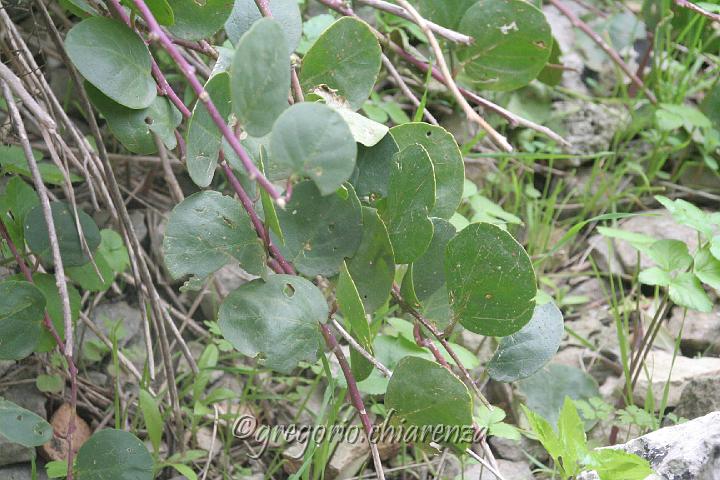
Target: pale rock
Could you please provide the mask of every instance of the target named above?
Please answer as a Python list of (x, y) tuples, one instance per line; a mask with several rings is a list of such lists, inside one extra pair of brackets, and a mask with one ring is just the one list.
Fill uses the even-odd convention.
[[(2, 467), (0, 467), (0, 479), (5, 480), (32, 480), (32, 471), (30, 463), (23, 463)], [(36, 471), (37, 475), (36, 480), (48, 480), (45, 470), (42, 466), (38, 465)]]
[(683, 390), (676, 408), (674, 412), (678, 417), (683, 417), (689, 419), (693, 419), (707, 414), (714, 411), (720, 411), (720, 377), (704, 377), (690, 380)]
[[(629, 114), (621, 107), (586, 102), (581, 100), (565, 100), (553, 103), (553, 108), (555, 115), (562, 117), (566, 132), (564, 137), (571, 145), (571, 152), (578, 154), (589, 154), (609, 150), (616, 131), (625, 127), (629, 120)], [(579, 166), (580, 161), (571, 161), (575, 166)]]
[[(499, 473), (506, 479), (519, 480), (533, 480), (534, 478), (528, 462), (514, 461), (499, 459), (497, 461)], [(482, 480), (497, 480), (496, 476), (486, 468), (479, 464), (475, 464), (465, 468), (462, 478), (468, 479), (470, 478)]]
[[(142, 330), (143, 320), (140, 310), (124, 301), (109, 303), (103, 303), (95, 307), (91, 314), (91, 319), (106, 336), (110, 338), (111, 330), (112, 326), (119, 322), (121, 325), (121, 330), (125, 334), (117, 340), (120, 347), (125, 347), (142, 339)], [(99, 340), (95, 334), (88, 330), (86, 334), (86, 339)]]
[(370, 452), (369, 445), (363, 434), (356, 442), (341, 441), (337, 446), (326, 468), (327, 478), (338, 480), (343, 480), (355, 476), (356, 474), (368, 460)]
[(662, 398), (664, 389), (672, 367), (672, 373), (670, 377), (670, 383), (667, 406), (673, 407), (677, 405), (683, 388), (689, 381), (695, 378), (716, 376), (720, 375), (720, 358), (690, 358), (678, 355), (673, 363), (673, 354), (662, 351), (653, 351), (648, 356), (645, 363), (648, 374), (641, 372), (634, 390), (634, 399), (637, 405), (644, 405), (648, 390), (652, 388), (653, 396), (657, 406)]
[(699, 353), (701, 352), (720, 353), (720, 308), (715, 308), (711, 313), (705, 313), (689, 310), (684, 315), (685, 308), (677, 307), (673, 309), (672, 315), (667, 327), (671, 334), (675, 337), (681, 334), (681, 347), (684, 352), (688, 353)]
[[(582, 34), (576, 30), (568, 18), (563, 15), (556, 9), (550, 6), (544, 6), (543, 12), (552, 29), (553, 37), (558, 43), (562, 52), (561, 62), (568, 69), (563, 72), (562, 85), (571, 90), (577, 92), (589, 92), (582, 79), (581, 73), (584, 67), (584, 61), (582, 57), (578, 52), (576, 48), (577, 43), (576, 36)], [(566, 6), (572, 10), (577, 10), (577, 14), (581, 15), (584, 13), (581, 7), (573, 2), (568, 2)]]
[(147, 236), (148, 232), (147, 226), (145, 222), (145, 213), (141, 210), (134, 210), (129, 213), (130, 220), (137, 238), (139, 242), (143, 242)]

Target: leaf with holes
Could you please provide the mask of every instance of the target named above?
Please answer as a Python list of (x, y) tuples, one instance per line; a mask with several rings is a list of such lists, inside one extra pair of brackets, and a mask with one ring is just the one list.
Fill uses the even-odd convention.
[(270, 139), (270, 157), (273, 164), (288, 168), (294, 173), (309, 177), (317, 186), (323, 196), (331, 194), (350, 178), (355, 167), (357, 147), (350, 130), (340, 114), (328, 106), (317, 103), (300, 103), (292, 106), (280, 116), (274, 126)]
[(65, 39), (65, 47), (70, 58), (79, 71), (89, 82), (114, 101), (128, 108), (135, 109), (142, 109), (150, 106), (156, 96), (156, 85), (151, 74), (151, 57), (146, 45), (138, 35), (120, 21), (98, 16), (85, 19), (73, 27), (68, 33)]
[(472, 425), (472, 400), (469, 390), (462, 381), (447, 369), (433, 361), (413, 356), (407, 356), (400, 361), (394, 370), (385, 395), (385, 406), (389, 409), (394, 409), (398, 417), (405, 420), (408, 425), (423, 426), (443, 425), (447, 427)]
[(4, 437), (12, 443), (16, 443), (29, 448), (42, 445), (50, 441), (53, 435), (53, 430), (49, 423), (38, 415), (31, 411), (21, 407), (14, 403), (0, 398), (0, 436)]
[(77, 454), (77, 477), (86, 480), (152, 480), (154, 463), (152, 457), (143, 443), (136, 436), (129, 432), (113, 429), (105, 429), (96, 432), (82, 445)]
[(363, 232), (361, 206), (353, 189), (348, 185), (346, 191), (341, 191), (324, 197), (312, 182), (306, 181), (295, 186), (292, 197), (285, 209), (277, 211), (278, 217), (285, 239), (284, 245), (279, 245), (280, 249), (301, 274), (311, 277), (318, 275), (332, 276), (338, 273), (343, 259), (352, 257), (359, 247)]
[(416, 144), (406, 147), (397, 154), (390, 174), (389, 189), (386, 208), (383, 216), (388, 228), (389, 235), (395, 255), (395, 262), (399, 264), (410, 263), (424, 253), (432, 240), (433, 232), (433, 223), (428, 217), (435, 203), (435, 181), (433, 165), (425, 149), (421, 145)]
[(329, 311), (323, 293), (310, 282), (300, 277), (287, 275), (272, 275), (265, 281), (258, 279), (243, 285), (229, 294), (222, 303), (219, 312), (218, 323), (223, 336), (239, 351), (246, 356), (253, 357), (261, 354), (269, 368), (284, 373), (289, 373), (302, 361), (313, 363), (318, 359), (320, 344), (322, 340), (318, 328), (318, 322), (326, 322)]
[(448, 219), (454, 214), (460, 203), (465, 179), (464, 160), (454, 137), (442, 127), (434, 126), (424, 123), (409, 123), (394, 127), (390, 131), (400, 150), (414, 144), (420, 144), (425, 148), (433, 164), (436, 184), (435, 205), (431, 211), (430, 216)]
[(239, 39), (231, 68), (231, 89), (234, 112), (241, 126), (250, 136), (259, 137), (265, 135), (273, 128), (273, 123), (288, 106), (288, 94), (290, 86), (290, 60), (287, 54), (287, 42), (281, 27), (275, 20), (264, 18), (257, 22)]
[(476, 223), (468, 226), (448, 243), (445, 259), (445, 270), (453, 315), (466, 328), (476, 333), (489, 336), (506, 336), (517, 332), (531, 320), (535, 305), (534, 301), (537, 291), (534, 271), (530, 259), (524, 249), (509, 233), (494, 225), (486, 223)]
[(45, 299), (42, 293), (33, 285), (27, 282), (10, 280), (0, 283), (0, 360), (19, 360), (28, 356), (34, 351), (40, 338), (42, 321), (44, 316)]
[(233, 7), (233, 0), (205, 0), (201, 2), (194, 0), (172, 0), (172, 6), (174, 13), (174, 23), (168, 29), (173, 35), (187, 40), (201, 40), (214, 34), (222, 28), (228, 18)]
[(376, 210), (369, 207), (362, 207), (362, 217), (363, 229), (361, 242), (356, 252), (348, 263), (348, 269), (353, 278), (367, 313), (373, 313), (387, 302), (390, 292), (395, 272), (394, 255), (386, 227)]
[(379, 73), (381, 62), (381, 49), (375, 36), (367, 24), (355, 18), (344, 17), (332, 23), (315, 42), (303, 59), (300, 77), (301, 85), (306, 92), (318, 87), (325, 86), (335, 91), (339, 97), (343, 98), (353, 110), (360, 109), (370, 95)]
[(264, 270), (265, 257), (263, 244), (254, 230), (249, 217), (238, 201), (215, 191), (203, 191), (192, 195), (176, 206), (173, 210), (168, 221), (163, 242), (164, 257), (166, 265), (173, 278), (180, 278), (186, 275), (192, 275), (203, 278), (231, 262), (238, 262), (243, 269), (254, 274), (261, 274)]
[[(281, 26), (287, 40), (288, 50), (288, 55), (292, 54), (300, 41), (302, 33), (302, 19), (297, 0), (268, 0), (268, 5), (273, 17)], [(236, 0), (233, 9), (225, 24), (225, 30), (231, 42), (235, 45), (242, 35), (249, 30), (254, 23), (262, 18), (254, 0)]]
[[(346, 262), (342, 262), (341, 268), (336, 288), (336, 298), (339, 309), (348, 326), (349, 332), (368, 353), (373, 354), (372, 335), (364, 307), (355, 283), (348, 269)], [(352, 371), (357, 381), (361, 381), (368, 377), (373, 369), (373, 365), (353, 348), (350, 352)]]
[[(193, 181), (200, 187), (207, 187), (212, 181), (217, 164), (223, 136), (221, 132), (202, 103), (198, 102), (194, 108), (188, 125), (187, 140), (187, 165), (188, 173)], [(222, 72), (215, 75), (206, 83), (205, 88), (223, 119), (227, 119), (231, 112), (230, 77), (228, 73)]]
[(502, 339), (487, 367), (489, 375), (496, 381), (510, 382), (529, 377), (539, 370), (554, 356), (558, 349), (564, 333), (562, 312), (552, 303), (535, 306), (532, 320), (518, 332)]
[(504, 91), (513, 90), (524, 86), (537, 77), (545, 66), (551, 54), (553, 41), (550, 27), (542, 11), (525, 0), (480, 0), (466, 11), (457, 30), (473, 37), (475, 41), (474, 45), (458, 48), (458, 58), (465, 77), (475, 88)]
[[(83, 265), (90, 260), (82, 245), (71, 207), (61, 202), (51, 202), (51, 208), (52, 216), (59, 246), (63, 266), (69, 267)], [(25, 237), (28, 245), (33, 252), (40, 257), (46, 265), (52, 265), (53, 261), (48, 231), (41, 205), (36, 207), (27, 214), (25, 222)], [(86, 245), (90, 252), (94, 253), (100, 243), (101, 238), (99, 230), (93, 219), (81, 210), (76, 210)]]
[(158, 150), (153, 135), (158, 135), (168, 149), (175, 149), (177, 142), (174, 131), (180, 124), (182, 120), (182, 114), (164, 97), (157, 96), (148, 108), (140, 109), (131, 109), (117, 103), (87, 82), (86, 87), (88, 95), (93, 104), (104, 117), (110, 130), (125, 148), (134, 153), (146, 155), (154, 153)]

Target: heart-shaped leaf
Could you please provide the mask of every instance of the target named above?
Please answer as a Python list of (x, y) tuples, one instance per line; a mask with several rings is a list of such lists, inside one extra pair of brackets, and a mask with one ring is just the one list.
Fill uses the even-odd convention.
[(65, 47), (70, 58), (81, 74), (92, 84), (117, 103), (132, 109), (142, 109), (150, 106), (156, 96), (156, 85), (151, 74), (151, 59), (150, 54), (142, 39), (122, 22), (104, 17), (98, 16), (83, 20), (72, 28), (68, 33), (65, 40)]
[(3, 436), (12, 443), (16, 443), (26, 447), (34, 447), (42, 445), (50, 441), (53, 435), (53, 430), (49, 423), (33, 412), (21, 407), (14, 403), (0, 398), (0, 435)]
[(203, 191), (192, 195), (176, 206), (173, 210), (168, 221), (163, 242), (165, 264), (173, 278), (180, 278), (188, 274), (203, 278), (219, 269), (230, 262), (239, 262), (241, 267), (250, 273), (259, 274), (264, 271), (265, 256), (263, 245), (252, 226), (249, 217), (238, 201), (215, 191)]
[(552, 303), (548, 303), (535, 307), (532, 319), (518, 332), (502, 339), (495, 353), (487, 366), (489, 374), (495, 381), (510, 382), (529, 377), (539, 370), (554, 356), (558, 349), (564, 332), (562, 312)]
[(174, 23), (167, 29), (174, 35), (183, 39), (190, 40), (201, 40), (214, 34), (222, 28), (228, 18), (233, 7), (233, 0), (204, 0), (201, 2), (194, 0), (172, 0), (172, 8), (174, 12)]
[(27, 282), (10, 280), (0, 283), (0, 360), (18, 360), (26, 357), (33, 352), (39, 341), (45, 306), (45, 297), (35, 286)]
[(350, 17), (343, 17), (332, 24), (315, 42), (303, 59), (300, 78), (303, 89), (307, 91), (323, 86), (335, 91), (354, 110), (359, 109), (368, 98), (377, 79), (381, 63), (381, 50), (376, 38), (367, 24), (360, 20)]
[(78, 452), (77, 459), (77, 477), (86, 480), (152, 480), (154, 462), (145, 445), (136, 436), (129, 432), (113, 429), (104, 429), (93, 434), (82, 446)]
[[(296, 0), (268, 0), (268, 5), (273, 17), (281, 26), (285, 34), (288, 46), (288, 55), (292, 54), (300, 41), (303, 27), (300, 9)], [(225, 30), (231, 42), (235, 44), (245, 32), (249, 30), (254, 23), (263, 18), (254, 0), (236, 0), (233, 9), (225, 24)]]
[(517, 332), (530, 321), (535, 307), (536, 284), (534, 271), (530, 259), (524, 249), (509, 233), (494, 225), (486, 223), (476, 223), (468, 226), (448, 243), (445, 260), (445, 270), (452, 309), (454, 316), (466, 328), (476, 333), (489, 336), (506, 336)]
[(243, 285), (228, 295), (220, 307), (218, 323), (223, 336), (239, 351), (247, 356), (252, 357), (262, 354), (268, 367), (287, 374), (302, 361), (313, 363), (317, 360), (321, 339), (317, 322), (326, 322), (329, 311), (323, 293), (310, 282), (298, 276), (282, 275), (272, 275), (265, 281), (258, 279)]
[(476, 88), (503, 91), (513, 90), (524, 86), (537, 77), (545, 66), (552, 51), (552, 36), (550, 27), (542, 11), (530, 3), (523, 0), (480, 0), (467, 10), (460, 23), (459, 31), (473, 37), (475, 41), (473, 45), (458, 49), (458, 58), (467, 78)]
[(265, 135), (273, 128), (273, 124), (278, 117), (288, 106), (288, 94), (290, 87), (290, 60), (287, 53), (288, 47), (281, 25), (273, 19), (264, 18), (258, 21), (239, 39), (231, 68), (231, 89), (234, 112), (243, 129), (250, 135), (256, 137)]
[(270, 156), (273, 163), (283, 167), (287, 167), (294, 173), (310, 177), (323, 195), (331, 194), (350, 178), (354, 170), (357, 153), (357, 148), (351, 132), (342, 116), (333, 109), (320, 103), (300, 103), (292, 106), (279, 117), (273, 128), (270, 140)]

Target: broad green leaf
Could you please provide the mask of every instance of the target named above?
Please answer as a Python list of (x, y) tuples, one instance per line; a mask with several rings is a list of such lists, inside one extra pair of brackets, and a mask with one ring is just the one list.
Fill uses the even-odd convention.
[(551, 53), (553, 40), (550, 27), (542, 11), (530, 3), (523, 0), (480, 0), (467, 10), (460, 23), (458, 30), (473, 37), (476, 41), (472, 45), (458, 49), (458, 59), (468, 81), (476, 88), (503, 91), (513, 90), (524, 86), (537, 77), (545, 66)]
[(386, 303), (391, 289), (395, 271), (394, 256), (387, 229), (375, 209), (367, 207), (362, 207), (362, 215), (363, 229), (361, 242), (356, 252), (348, 262), (348, 269), (354, 281), (367, 313), (373, 313)]
[(0, 360), (18, 360), (26, 357), (34, 351), (40, 338), (41, 328), (46, 303), (43, 294), (34, 286), (28, 282), (8, 280), (0, 283)]
[(563, 465), (564, 472), (568, 475), (575, 475), (579, 473), (579, 461), (587, 455), (587, 439), (585, 433), (584, 423), (581, 419), (578, 413), (575, 405), (572, 399), (566, 396), (564, 400), (558, 421), (558, 433), (563, 443), (564, 449), (564, 453), (561, 460)]
[[(52, 216), (59, 246), (63, 266), (69, 267), (82, 265), (88, 262), (89, 258), (82, 247), (75, 220), (70, 206), (61, 202), (51, 202)], [(32, 251), (42, 259), (45, 264), (49, 265), (53, 263), (47, 226), (45, 220), (41, 206), (36, 206), (28, 214), (25, 220), (25, 237), (28, 245)], [(81, 210), (76, 210), (85, 241), (90, 252), (94, 253), (100, 243), (101, 239), (99, 230), (93, 219)]]
[(280, 275), (272, 275), (265, 281), (258, 279), (243, 285), (228, 295), (220, 306), (218, 323), (224, 337), (239, 351), (246, 356), (254, 357), (261, 353), (268, 367), (283, 373), (289, 373), (302, 361), (314, 363), (318, 358), (321, 339), (318, 327), (319, 322), (326, 322), (329, 311), (323, 293), (310, 282), (298, 276)]
[(257, 21), (238, 41), (231, 68), (231, 87), (233, 110), (242, 128), (251, 136), (258, 137), (265, 135), (273, 128), (273, 123), (288, 106), (288, 94), (290, 87), (290, 60), (287, 53), (287, 42), (280, 24), (272, 19), (265, 18)]
[(270, 157), (273, 163), (290, 169), (293, 173), (309, 177), (316, 184), (322, 195), (330, 195), (349, 179), (354, 171), (357, 153), (357, 147), (349, 128), (341, 115), (328, 106), (318, 103), (300, 103), (294, 105), (282, 113), (275, 124), (270, 139)]
[(469, 199), (471, 207), (475, 213), (471, 219), (471, 223), (482, 222), (492, 223), (501, 226), (508, 224), (521, 224), (522, 220), (518, 217), (506, 211), (498, 204), (482, 195), (476, 194)]
[(597, 449), (589, 453), (589, 461), (587, 466), (597, 472), (601, 480), (614, 480), (622, 478), (624, 480), (644, 480), (654, 473), (647, 460), (637, 455), (620, 450), (612, 449)]
[(711, 312), (713, 304), (706, 293), (697, 276), (690, 272), (682, 272), (672, 279), (669, 288), (669, 298), (676, 304), (680, 306), (707, 313)]
[(313, 277), (317, 275), (332, 276), (338, 273), (343, 259), (353, 257), (360, 244), (363, 230), (361, 207), (354, 190), (348, 186), (345, 198), (339, 193), (323, 196), (312, 181), (304, 181), (294, 187), (293, 194), (286, 208), (277, 212), (286, 243), (278, 246), (299, 272), (308, 277)]
[(455, 0), (451, 1), (443, 0), (417, 0), (417, 9), (425, 18), (445, 27), (456, 30), (466, 11), (474, 4), (476, 0)]
[(713, 123), (716, 129), (720, 129), (720, 83), (716, 82), (712, 89), (708, 92), (706, 94), (700, 106), (702, 111)]
[[(273, 17), (282, 27), (288, 44), (288, 55), (292, 54), (300, 41), (303, 27), (301, 15), (297, 0), (268, 0), (268, 4)], [(231, 42), (235, 45), (242, 35), (249, 30), (254, 23), (262, 18), (254, 0), (235, 0), (234, 6), (230, 15), (225, 24), (225, 30)]]
[(174, 13), (174, 23), (167, 29), (174, 35), (183, 39), (190, 40), (200, 40), (213, 35), (222, 28), (229, 16), (233, 6), (233, 0), (205, 0), (201, 1), (191, 0), (172, 0), (172, 6)]
[(671, 200), (666, 197), (658, 195), (654, 198), (667, 209), (678, 223), (688, 226), (710, 238), (713, 234), (713, 226), (708, 215), (699, 208), (686, 200), (680, 199)]
[(445, 253), (448, 242), (456, 235), (456, 230), (454, 226), (445, 220), (437, 218), (432, 218), (434, 229), (432, 240), (426, 251), (412, 263), (412, 276), (414, 288), (417, 298), (421, 301), (428, 299), (432, 294), (441, 289), (446, 293), (445, 288), (446, 282), (444, 264)]
[(138, 402), (140, 407), (150, 440), (153, 446), (154, 452), (160, 453), (160, 445), (164, 427), (164, 423), (160, 413), (158, 403), (153, 396), (144, 389), (140, 389), (139, 392)]
[(654, 238), (645, 234), (622, 230), (617, 228), (605, 227), (600, 226), (596, 228), (600, 234), (608, 238), (611, 238), (626, 241), (634, 248), (642, 252), (646, 252), (652, 244), (658, 241)]
[(717, 290), (720, 290), (720, 260), (714, 257), (708, 249), (704, 248), (697, 252), (694, 261), (693, 271), (698, 278), (704, 283)]
[(11, 238), (16, 245), (25, 245), (24, 232), (24, 224), (26, 216), (33, 208), (39, 204), (39, 198), (33, 189), (18, 176), (13, 176), (7, 181), (4, 192), (0, 196), (0, 214)]
[(403, 149), (395, 156), (389, 182), (387, 204), (384, 215), (397, 264), (411, 263), (426, 251), (433, 237), (433, 222), (428, 218), (435, 202), (435, 181), (433, 165), (425, 149), (420, 144), (413, 144)]
[(359, 109), (369, 97), (378, 75), (381, 63), (381, 50), (376, 38), (367, 24), (360, 20), (350, 17), (344, 17), (332, 23), (315, 42), (303, 59), (300, 77), (301, 85), (306, 92), (318, 87), (326, 87), (337, 91), (337, 95), (343, 98), (353, 110)]
[[(63, 309), (61, 300), (54, 275), (45, 273), (35, 272), (32, 276), (34, 286), (41, 292), (44, 297), (46, 303), (45, 308), (55, 328), (61, 339), (65, 338)], [(55, 340), (51, 333), (46, 329), (42, 327), (39, 341), (34, 352), (43, 353), (49, 352), (55, 348), (56, 344)], [(81, 302), (81, 297), (77, 290), (71, 283), (67, 285), (70, 304), (72, 321), (76, 322), (79, 317)], [(23, 281), (26, 279), (21, 274), (17, 274), (9, 278), (10, 280)]]
[(92, 291), (105, 291), (110, 287), (117, 273), (122, 273), (129, 264), (129, 259), (128, 252), (120, 235), (113, 230), (105, 229), (101, 231), (101, 241), (94, 256), (95, 264), (103, 277), (99, 277), (91, 262), (78, 267), (68, 267), (65, 272), (85, 290)]
[(708, 118), (697, 108), (684, 105), (668, 104), (663, 103), (655, 113), (658, 126), (661, 130), (670, 131), (683, 126), (687, 131), (691, 131), (696, 128), (709, 128), (713, 125)]
[(563, 451), (562, 441), (550, 423), (542, 416), (534, 412), (524, 405), (520, 404), (533, 432), (539, 441), (548, 452), (549, 455), (556, 461), (562, 455)]
[(667, 271), (685, 269), (690, 266), (692, 262), (692, 258), (689, 253), (687, 245), (683, 242), (679, 240), (667, 239), (663, 239), (655, 242), (651, 245), (647, 252), (650, 258), (661, 268)]
[(237, 200), (214, 191), (202, 191), (188, 197), (174, 208), (168, 221), (163, 242), (165, 264), (173, 278), (180, 278), (186, 275), (192, 275), (203, 278), (231, 262), (238, 262), (242, 268), (250, 273), (259, 274), (264, 271), (265, 257), (263, 245), (252, 226), (248, 215)]
[(562, 52), (558, 41), (553, 37), (552, 49), (547, 64), (536, 78), (541, 82), (552, 87), (559, 85), (562, 80), (564, 70), (561, 61)]
[(142, 109), (130, 109), (114, 101), (90, 84), (86, 83), (87, 93), (94, 106), (100, 111), (107, 122), (109, 128), (122, 145), (131, 152), (139, 154), (150, 154), (155, 153), (157, 149), (153, 134), (157, 134), (168, 149), (175, 149), (177, 142), (174, 132), (182, 120), (182, 115), (165, 97), (157, 96), (149, 107)]
[(385, 137), (389, 130), (387, 126), (370, 119), (354, 111), (344, 108), (337, 108), (336, 111), (342, 116), (349, 128), (356, 142), (367, 147), (371, 147), (377, 144)]
[(711, 241), (710, 247), (710, 251), (713, 256), (717, 259), (720, 260), (720, 235), (716, 235), (718, 236), (713, 237)]
[(356, 189), (358, 196), (363, 197), (375, 196), (386, 197), (388, 192), (388, 186), (390, 174), (394, 163), (393, 156), (397, 154), (399, 150), (398, 146), (392, 135), (384, 135), (386, 136), (375, 145), (371, 147), (367, 147), (359, 145), (355, 172), (354, 172), (351, 180)]
[(402, 359), (397, 365), (389, 382), (385, 398), (386, 408), (395, 410), (398, 417), (405, 420), (407, 425), (426, 426), (443, 425), (447, 427), (472, 425), (472, 399), (469, 391), (463, 382), (446, 368), (430, 360), (413, 356), (409, 356)]
[[(166, 26), (171, 26), (174, 22), (174, 13), (167, 0), (145, 0), (145, 3), (159, 24)], [(121, 4), (131, 9), (135, 14), (139, 14), (132, 0), (122, 0)]]
[[(0, 145), (0, 167), (2, 167), (2, 173), (15, 173), (31, 179), (32, 175), (23, 151), (20, 147)], [(43, 180), (46, 184), (55, 185), (60, 185), (64, 184), (64, 176), (58, 167), (54, 164), (48, 161), (41, 161), (43, 154), (33, 149), (33, 155), (38, 165), (38, 169)], [(77, 182), (83, 179), (79, 176), (70, 172), (70, 182)]]
[(97, 16), (86, 19), (75, 25), (68, 33), (65, 39), (65, 47), (69, 56), (79, 71), (87, 80), (108, 97), (127, 108), (142, 109), (150, 106), (156, 96), (156, 85), (151, 74), (151, 59), (149, 51), (142, 39), (122, 22), (104, 17)]
[(470, 224), (448, 243), (445, 259), (445, 269), (451, 306), (455, 317), (463, 326), (476, 333), (491, 336), (506, 336), (517, 332), (531, 320), (535, 306), (534, 299), (537, 291), (534, 271), (530, 259), (524, 249), (509, 233), (494, 225), (486, 223)]
[(657, 286), (669, 286), (672, 280), (671, 275), (666, 271), (658, 267), (652, 267), (647, 269), (643, 270), (639, 273), (638, 280), (643, 284)]
[(42, 445), (50, 441), (53, 436), (53, 430), (49, 423), (35, 413), (20, 406), (12, 402), (0, 398), (0, 436), (4, 437), (12, 443), (16, 443), (26, 447), (34, 447)]
[(552, 303), (535, 306), (532, 320), (518, 332), (502, 339), (492, 358), (486, 366), (490, 377), (497, 381), (510, 382), (529, 377), (539, 370), (554, 356), (558, 349), (564, 333), (562, 312)]
[(574, 400), (591, 398), (599, 396), (599, 390), (596, 381), (588, 374), (577, 368), (567, 365), (550, 363), (541, 370), (529, 377), (521, 380), (517, 383), (519, 389), (526, 398), (527, 407), (540, 415), (551, 424), (557, 424), (566, 395)]
[(96, 432), (82, 445), (77, 454), (77, 477), (83, 480), (150, 480), (154, 479), (153, 470), (154, 464), (151, 456), (144, 444), (136, 436), (129, 432), (113, 429), (105, 429)]
[(441, 127), (431, 125), (424, 123), (411, 123), (393, 127), (390, 131), (400, 150), (417, 143), (423, 146), (427, 152), (433, 164), (436, 182), (436, 198), (435, 205), (431, 212), (431, 216), (448, 219), (454, 214), (460, 203), (465, 179), (464, 162), (458, 146), (453, 136)]
[[(187, 140), (187, 165), (188, 173), (193, 181), (200, 187), (207, 187), (212, 181), (216, 167), (221, 146), (222, 134), (203, 104), (199, 101), (194, 108), (188, 125)], [(224, 120), (230, 115), (231, 109), (230, 78), (229, 73), (221, 72), (211, 77), (204, 87)]]
[[(263, 219), (265, 224), (279, 239), (281, 244), (284, 243), (284, 237), (279, 222), (274, 202), (267, 191), (264, 189), (260, 189), (261, 203), (263, 211)], [(266, 172), (265, 165), (264, 153), (261, 153), (260, 158), (260, 168), (263, 175)], [(263, 148), (261, 152), (265, 152)]]
[(46, 393), (53, 393), (58, 394), (62, 393), (65, 387), (65, 380), (63, 376), (57, 375), (53, 375), (41, 374), (36, 377), (36, 386), (39, 391)]
[[(343, 262), (336, 287), (336, 299), (341, 313), (349, 326), (349, 332), (365, 350), (372, 354), (372, 336), (365, 310), (356, 286), (345, 262)], [(352, 371), (357, 381), (361, 381), (368, 377), (373, 368), (372, 364), (355, 350), (351, 349), (350, 354)]]
[(60, 4), (69, 11), (74, 14), (82, 18), (83, 17), (89, 15), (97, 15), (99, 14), (96, 9), (92, 6), (85, 0), (60, 0)]
[(320, 36), (336, 19), (330, 14), (320, 14), (307, 19), (302, 26), (302, 34), (301, 39), (296, 49), (297, 53), (301, 55), (305, 55)]

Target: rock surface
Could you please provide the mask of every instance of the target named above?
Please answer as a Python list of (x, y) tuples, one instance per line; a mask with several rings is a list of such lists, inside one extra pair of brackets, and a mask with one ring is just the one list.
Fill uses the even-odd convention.
[(684, 314), (685, 309), (678, 307), (673, 309), (672, 316), (668, 324), (668, 330), (676, 337), (682, 332), (681, 347), (684, 353), (688, 354), (701, 353), (705, 352), (710, 353), (720, 353), (720, 308), (715, 308), (711, 313), (705, 313), (689, 310)]
[[(0, 479), (5, 480), (32, 480), (32, 470), (30, 464), (16, 464), (11, 466), (0, 467)], [(43, 467), (38, 465), (36, 469), (36, 480), (47, 480), (48, 478)]]
[[(69, 451), (67, 441), (61, 437), (66, 437), (70, 422), (73, 417), (73, 413), (70, 404), (64, 403), (54, 413), (50, 421), (54, 431), (60, 433), (60, 436), (55, 436), (47, 443), (41, 446), (41, 451), (44, 457), (49, 460), (61, 460), (66, 459)], [(73, 450), (76, 454), (80, 448), (90, 437), (92, 433), (88, 424), (76, 414), (74, 416), (75, 430), (72, 436), (72, 442)]]
[[(109, 338), (112, 326), (119, 322), (121, 324), (120, 331), (124, 334), (118, 340), (119, 346), (124, 347), (129, 345), (142, 338), (142, 326), (143, 322), (141, 313), (138, 309), (124, 301), (110, 303), (104, 303), (97, 306), (92, 313), (91, 318), (101, 331)], [(86, 339), (100, 340), (89, 330), (86, 334)]]
[(702, 416), (714, 411), (720, 411), (720, 377), (693, 378), (685, 387), (682, 392), (676, 410), (673, 412), (680, 417), (692, 419)]
[[(532, 480), (534, 478), (528, 463), (520, 461), (513, 461), (498, 459), (497, 462), (499, 471), (505, 479), (520, 480)], [(462, 478), (470, 479), (489, 480), (496, 480), (496, 476), (486, 468), (479, 464), (475, 464), (465, 468)]]

